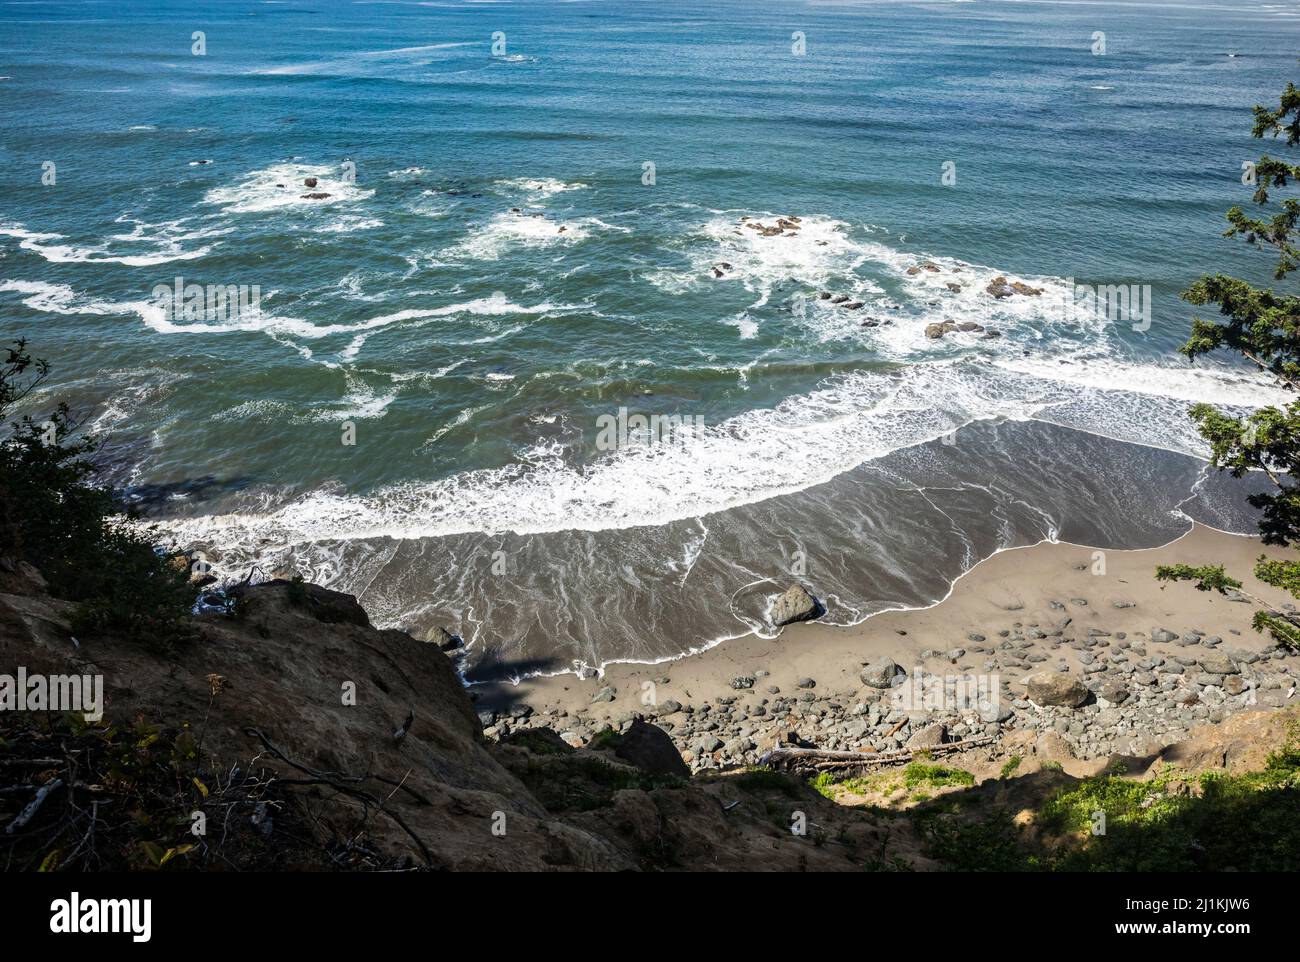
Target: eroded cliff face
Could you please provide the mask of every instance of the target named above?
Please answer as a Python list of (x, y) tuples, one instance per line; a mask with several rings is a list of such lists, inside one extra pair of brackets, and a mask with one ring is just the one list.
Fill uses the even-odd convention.
[[(0, 564), (0, 689), (6, 676), (101, 676), (104, 720), (88, 726), (51, 711), (0, 711), (0, 822), (10, 867), (325, 870), (738, 870), (759, 871), (978, 868), (993, 825), (1013, 814), (1019, 835), (988, 855), (1019, 866), (1087, 841), (1039, 817), (1064, 791), (1090, 791), (1104, 772), (1151, 785), (1137, 794), (1165, 800), (1200, 793), (1194, 773), (1275, 770), (1256, 785), (1257, 803), (1292, 810), (1294, 747), (1298, 709), (1243, 713), (1142, 758), (1076, 759), (1063, 742), (1022, 732), (941, 760), (956, 772), (923, 763), (916, 770), (866, 766), (866, 777), (810, 786), (807, 778), (760, 769), (689, 776), (666, 731), (640, 720), (576, 749), (547, 727), (513, 731), (500, 742), (485, 738), (472, 702), (443, 650), (399, 631), (374, 629), (355, 598), (310, 585), (278, 581), (246, 588), (232, 613), (194, 616), (195, 637), (165, 655), (110, 637), (74, 637), (74, 605), (48, 596), (37, 571)], [(206, 815), (206, 835), (191, 832), (196, 811)]]
[[(863, 853), (879, 851), (884, 835), (864, 814), (836, 806), (792, 780), (778, 784), (739, 777), (683, 778), (664, 765), (663, 745), (634, 746), (622, 753), (590, 747), (577, 750), (541, 735), (500, 745), (485, 739), (470, 698), (442, 650), (399, 631), (374, 629), (354, 598), (314, 586), (275, 581), (247, 588), (234, 613), (195, 616), (198, 638), (164, 657), (112, 638), (73, 638), (74, 606), (46, 595), (35, 572), (11, 573), (0, 594), (0, 673), (103, 675), (105, 721), (121, 725), (143, 722), (192, 735), (196, 770), (209, 785), (224, 773), (264, 768), (279, 779), (285, 805), (299, 806), (294, 831), (310, 831), (323, 852), (356, 842), (391, 865), (458, 870), (616, 870), (694, 868), (769, 870), (861, 868)], [(327, 856), (314, 863), (298, 845), (290, 867), (333, 867)], [(798, 812), (810, 826), (802, 836), (790, 832)], [(260, 825), (272, 846), (277, 829)]]

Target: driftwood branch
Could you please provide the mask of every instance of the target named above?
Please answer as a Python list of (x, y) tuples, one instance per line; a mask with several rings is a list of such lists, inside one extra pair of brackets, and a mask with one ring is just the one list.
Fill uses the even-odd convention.
[(825, 750), (812, 748), (777, 748), (765, 754), (758, 764), (785, 771), (811, 770), (818, 771), (895, 764), (912, 760), (918, 754), (924, 753), (933, 756), (947, 754), (991, 743), (996, 736), (985, 735), (956, 742), (944, 743), (925, 748), (899, 750), (880, 753)]
[(40, 788), (33, 799), (6, 828), (6, 834), (12, 834), (16, 831), (20, 830), (34, 817), (50, 794), (64, 785), (62, 779), (54, 779)]

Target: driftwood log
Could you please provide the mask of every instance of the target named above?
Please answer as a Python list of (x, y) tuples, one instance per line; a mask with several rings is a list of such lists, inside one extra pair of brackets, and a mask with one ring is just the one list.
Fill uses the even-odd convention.
[(956, 742), (944, 743), (924, 748), (906, 749), (880, 753), (824, 750), (813, 748), (786, 747), (771, 750), (761, 758), (759, 764), (783, 771), (820, 771), (894, 764), (910, 761), (918, 754), (937, 756), (991, 743), (996, 736), (984, 735)]

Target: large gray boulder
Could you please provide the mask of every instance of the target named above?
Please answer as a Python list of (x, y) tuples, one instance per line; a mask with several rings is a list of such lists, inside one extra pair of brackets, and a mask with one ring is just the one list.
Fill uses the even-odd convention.
[(772, 613), (772, 621), (777, 627), (797, 622), (813, 619), (821, 614), (821, 606), (815, 597), (799, 584), (790, 586), (774, 603)]
[(1218, 675), (1225, 675), (1239, 673), (1239, 666), (1226, 654), (1218, 652), (1213, 652), (1200, 657), (1199, 664), (1205, 672)]
[(1065, 673), (1048, 671), (1029, 676), (1025, 680), (1029, 700), (1040, 706), (1055, 706), (1077, 708), (1086, 702), (1090, 693), (1086, 686), (1077, 679)]
[(906, 672), (901, 668), (890, 658), (883, 658), (863, 668), (860, 674), (860, 679), (863, 684), (870, 687), (881, 689), (894, 687), (896, 679), (906, 677)]

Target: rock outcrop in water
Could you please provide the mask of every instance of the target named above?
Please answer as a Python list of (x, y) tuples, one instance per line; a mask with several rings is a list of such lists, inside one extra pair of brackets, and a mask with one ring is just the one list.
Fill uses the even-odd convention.
[(774, 603), (772, 613), (773, 624), (778, 627), (816, 618), (822, 613), (822, 607), (815, 597), (802, 586), (797, 584), (789, 587)]

